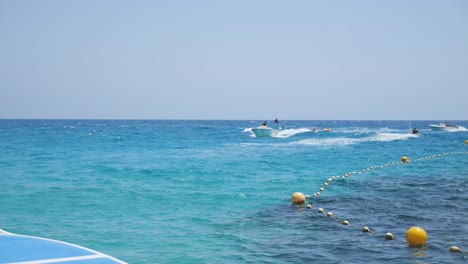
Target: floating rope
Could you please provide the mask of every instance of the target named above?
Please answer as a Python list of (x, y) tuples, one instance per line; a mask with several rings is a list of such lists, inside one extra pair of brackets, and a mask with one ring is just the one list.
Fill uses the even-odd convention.
[[(464, 155), (468, 154), (468, 151), (460, 151), (456, 152), (447, 152), (435, 155), (432, 155), (416, 159), (411, 161), (405, 156), (401, 157), (401, 162), (394, 162), (388, 163), (378, 166), (372, 166), (368, 168), (358, 171), (354, 171), (348, 172), (343, 175), (337, 175), (329, 177), (327, 180), (319, 190), (313, 194), (314, 197), (318, 197), (333, 183), (339, 180), (346, 179), (356, 174), (361, 174), (373, 171), (374, 170), (387, 168), (392, 166), (410, 164), (445, 156), (454, 155)], [(416, 236), (421, 234), (419, 233), (426, 232), (419, 227), (412, 227), (408, 231), (406, 235), (406, 239), (409, 246), (419, 246), (425, 243), (425, 238), (423, 243), (418, 243), (414, 244), (415, 235)], [(332, 212), (327, 212), (326, 216), (344, 225), (350, 225), (350, 222), (348, 220), (339, 218), (334, 216)], [(468, 253), (455, 246), (448, 247), (449, 252), (460, 253)], [(392, 233), (386, 233), (384, 237), (388, 240), (396, 240)], [(371, 229), (365, 225), (360, 231), (367, 233), (371, 233)], [(317, 210), (317, 214), (323, 214), (325, 211), (322, 207)], [(413, 230), (416, 228), (416, 230), (421, 229), (423, 232), (419, 231), (417, 235)], [(307, 200), (313, 198), (309, 195), (304, 195)], [(312, 209), (312, 205), (307, 204), (306, 209)], [(296, 192), (293, 196), (298, 195)], [(303, 195), (302, 192), (298, 194)], [(417, 241), (420, 238), (416, 238)]]

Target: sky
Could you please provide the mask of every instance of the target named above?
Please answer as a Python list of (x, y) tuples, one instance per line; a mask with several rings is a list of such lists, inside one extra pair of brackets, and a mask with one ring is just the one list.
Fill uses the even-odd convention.
[(101, 119), (178, 119), (271, 120), (275, 118), (302, 120), (468, 120), (468, 0), (372, 0), (314, 1), (238, 0), (234, 1), (180, 0), (163, 1), (75, 0), (0, 0), (0, 118)]

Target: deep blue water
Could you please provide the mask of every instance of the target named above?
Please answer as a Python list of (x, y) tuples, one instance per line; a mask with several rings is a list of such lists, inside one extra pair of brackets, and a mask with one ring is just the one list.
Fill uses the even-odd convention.
[[(277, 137), (255, 138), (249, 130), (264, 121), (175, 121), (165, 120), (143, 121), (119, 120), (0, 120), (0, 175), (2, 182), (0, 193), (0, 228), (13, 233), (45, 237), (74, 243), (100, 251), (131, 263), (468, 263), (468, 253), (450, 253), (447, 248), (455, 245), (468, 252), (468, 144), (468, 121), (451, 121), (455, 125), (463, 126), (459, 132), (432, 132), (428, 125), (440, 121), (280, 121), (281, 129)], [(424, 248), (409, 248), (405, 241), (406, 229), (418, 225), (428, 233), (428, 241)], [(296, 191), (312, 196), (307, 202), (313, 209), (291, 205), (291, 196)], [(319, 196), (313, 196), (332, 176), (337, 176)], [(319, 207), (334, 214), (333, 219), (317, 212)], [(333, 132), (313, 132), (314, 128), (331, 128)], [(416, 126), (421, 133), (418, 137), (409, 133)], [(385, 240), (387, 231), (395, 236), (396, 240)], [(410, 163), (400, 163), (401, 156), (408, 156)], [(371, 233), (360, 232), (364, 225), (372, 229)], [(350, 226), (340, 224), (341, 220), (349, 220)], [(351, 176), (343, 179), (351, 171)]]

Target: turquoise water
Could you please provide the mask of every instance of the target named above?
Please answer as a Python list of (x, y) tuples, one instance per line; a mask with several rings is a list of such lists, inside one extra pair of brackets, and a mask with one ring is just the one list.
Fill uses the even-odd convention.
[[(156, 121), (90, 120), (0, 120), (0, 175), (2, 182), (0, 193), (0, 228), (10, 232), (62, 240), (94, 249), (131, 263), (424, 263), (468, 263), (468, 253), (450, 253), (447, 248), (455, 245), (468, 252), (468, 145), (464, 143), (468, 138), (468, 121), (451, 121), (463, 127), (457, 132), (432, 132), (428, 126), (439, 121), (281, 121), (277, 137), (256, 138), (249, 130), (264, 121)], [(415, 225), (422, 227), (428, 234), (427, 246), (420, 248), (409, 248), (405, 241), (406, 230)], [(293, 192), (302, 192), (311, 196), (307, 203), (312, 205), (312, 209), (290, 205)], [(312, 196), (333, 176), (337, 176), (319, 196)], [(333, 219), (317, 212), (319, 207), (334, 214)], [(333, 132), (313, 132), (314, 128), (331, 128)], [(421, 133), (418, 137), (409, 133), (416, 126)], [(396, 240), (385, 240), (387, 231), (395, 236)], [(407, 164), (400, 164), (402, 155), (411, 159)], [(373, 232), (362, 233), (362, 226), (368, 226)], [(341, 220), (349, 220), (350, 226), (340, 224)], [(351, 171), (351, 176), (343, 179)]]

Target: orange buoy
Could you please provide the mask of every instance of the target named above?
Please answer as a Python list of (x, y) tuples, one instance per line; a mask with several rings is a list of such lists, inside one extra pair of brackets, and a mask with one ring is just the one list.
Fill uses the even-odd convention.
[(300, 192), (296, 192), (292, 195), (291, 199), (293, 204), (298, 205), (304, 204), (305, 202), (305, 195)]

